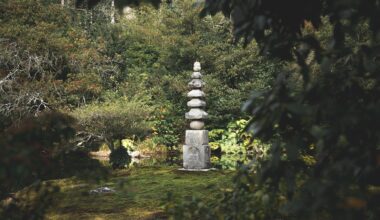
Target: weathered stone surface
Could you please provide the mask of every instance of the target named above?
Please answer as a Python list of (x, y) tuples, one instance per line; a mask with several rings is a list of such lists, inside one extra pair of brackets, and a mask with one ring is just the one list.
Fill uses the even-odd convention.
[(205, 123), (203, 121), (197, 120), (192, 121), (190, 123), (190, 127), (191, 129), (200, 130), (204, 128)]
[(204, 107), (206, 106), (206, 102), (200, 99), (196, 98), (194, 99), (193, 99), (188, 102), (187, 101), (187, 106), (191, 108), (195, 108)]
[(185, 145), (208, 145), (209, 141), (208, 136), (208, 131), (206, 130), (186, 130), (185, 139)]
[(191, 108), (193, 109), (189, 109), (191, 110), (185, 114), (185, 118), (188, 119), (192, 120), (203, 119), (207, 119), (208, 117), (208, 113), (207, 113), (203, 110), (199, 108)]
[(89, 191), (90, 194), (99, 194), (108, 193), (112, 193), (117, 192), (113, 189), (108, 187), (100, 187), (96, 189), (94, 189)]
[(192, 79), (201, 79), (202, 78), (202, 74), (199, 72), (193, 72), (191, 76)]
[(183, 153), (184, 151), (183, 158), (183, 167), (186, 169), (206, 169), (210, 168), (210, 153), (211, 155), (210, 147), (207, 145), (194, 146), (190, 145), (184, 145), (183, 148)]
[(202, 91), (198, 89), (194, 89), (187, 93), (187, 97), (194, 98), (200, 98), (205, 96), (205, 93)]
[(199, 89), (203, 87), (205, 83), (201, 80), (199, 79), (192, 79), (191, 82), (188, 83), (188, 86), (193, 89)]
[(198, 72), (199, 71), (201, 70), (201, 66), (200, 62), (195, 62), (193, 68), (193, 70)]
[(194, 62), (194, 71), (191, 76), (192, 80), (188, 83), (189, 87), (193, 89), (186, 95), (192, 99), (186, 105), (191, 108), (190, 111), (185, 114), (186, 119), (191, 119), (190, 126), (190, 130), (186, 130), (185, 143), (183, 147), (183, 166), (185, 170), (205, 170), (209, 169), (211, 165), (210, 161), (211, 151), (209, 146), (208, 131), (203, 129), (205, 124), (203, 120), (207, 118), (208, 114), (202, 109), (207, 103), (201, 99), (206, 95), (201, 89), (204, 85), (204, 83), (201, 79), (203, 75), (200, 73), (201, 67), (199, 62)]

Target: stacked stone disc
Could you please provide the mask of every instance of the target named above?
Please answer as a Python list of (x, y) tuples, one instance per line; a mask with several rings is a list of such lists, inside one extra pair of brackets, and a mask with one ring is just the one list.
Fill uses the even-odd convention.
[(185, 115), (186, 119), (187, 119), (191, 120), (190, 124), (190, 128), (196, 130), (200, 130), (204, 128), (204, 120), (207, 119), (208, 115), (204, 110), (204, 108), (206, 104), (204, 100), (205, 94), (202, 90), (204, 83), (201, 78), (202, 78), (202, 74), (200, 73), (201, 67), (199, 62), (195, 62), (194, 65), (193, 71), (194, 69), (194, 71), (191, 76), (192, 80), (188, 83), (188, 85), (191, 89), (191, 91), (186, 95), (191, 99), (187, 104), (187, 105), (190, 109), (190, 111)]
[(204, 120), (207, 119), (208, 115), (204, 110), (206, 104), (204, 100), (205, 94), (202, 90), (204, 83), (202, 80), (201, 67), (199, 62), (195, 62), (194, 65), (193, 72), (191, 76), (191, 80), (188, 84), (191, 90), (187, 95), (190, 99), (187, 105), (191, 110), (185, 114), (186, 119), (190, 120), (190, 130), (186, 130), (185, 144), (183, 151), (183, 164), (185, 169), (193, 170), (197, 170), (208, 169), (210, 166), (210, 149), (208, 145), (208, 131), (204, 129)]

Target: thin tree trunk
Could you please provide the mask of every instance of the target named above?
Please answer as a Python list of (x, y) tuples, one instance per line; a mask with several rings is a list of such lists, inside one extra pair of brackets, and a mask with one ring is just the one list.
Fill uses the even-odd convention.
[(106, 142), (111, 152), (112, 152), (116, 149), (115, 148), (114, 144), (112, 140), (110, 141), (106, 140)]
[(65, 0), (61, 0), (61, 6), (64, 6), (65, 4)]
[(111, 24), (114, 24), (115, 22), (115, 1), (113, 0), (111, 2)]
[(93, 22), (93, 9), (91, 9), (90, 14), (90, 23), (92, 26)]
[(122, 140), (121, 139), (117, 139), (117, 142), (118, 146), (116, 147), (123, 147), (122, 142)]

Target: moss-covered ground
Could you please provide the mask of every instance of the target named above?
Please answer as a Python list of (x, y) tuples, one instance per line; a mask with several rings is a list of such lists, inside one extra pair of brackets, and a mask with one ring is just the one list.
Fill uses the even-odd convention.
[[(166, 219), (165, 206), (169, 192), (173, 195), (173, 199), (177, 202), (192, 199), (193, 196), (204, 199), (207, 202), (211, 203), (221, 198), (223, 189), (227, 189), (230, 184), (233, 173), (228, 171), (190, 172), (179, 171), (177, 167), (166, 167), (158, 166), (156, 167), (142, 167), (113, 171), (112, 176), (106, 181), (95, 183), (74, 178), (63, 179), (52, 181), (56, 184), (60, 186), (61, 190), (55, 197), (54, 201), (46, 216), (47, 219), (156, 219)], [(89, 191), (103, 186), (107, 186), (117, 191), (113, 193), (97, 194), (90, 194)]]

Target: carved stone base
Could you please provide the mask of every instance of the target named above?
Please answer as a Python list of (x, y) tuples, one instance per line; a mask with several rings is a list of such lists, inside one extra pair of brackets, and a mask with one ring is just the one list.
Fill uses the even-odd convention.
[(185, 144), (183, 147), (183, 168), (185, 169), (194, 170), (209, 169), (211, 165), (210, 162), (211, 150), (208, 144), (209, 140), (208, 139), (208, 130), (186, 130), (186, 137)]

